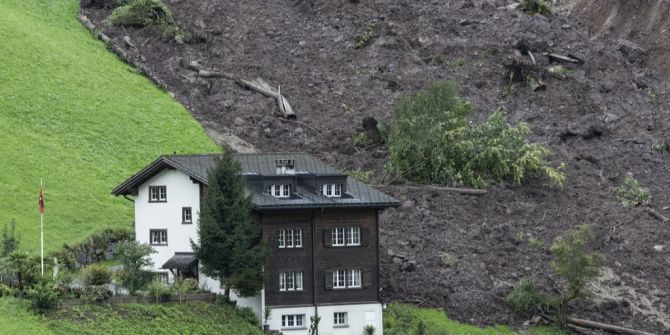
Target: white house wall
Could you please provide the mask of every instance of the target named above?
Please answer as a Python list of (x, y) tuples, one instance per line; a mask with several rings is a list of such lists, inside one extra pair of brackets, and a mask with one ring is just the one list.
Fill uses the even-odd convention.
[[(186, 175), (179, 171), (166, 169), (161, 172), (139, 187), (138, 194), (135, 199), (135, 227), (136, 239), (142, 243), (150, 243), (150, 229), (167, 229), (168, 244), (164, 246), (152, 246), (156, 253), (151, 256), (154, 263), (154, 269), (158, 271), (166, 271), (159, 268), (177, 252), (192, 252), (190, 240), (197, 241), (197, 224), (199, 216), (199, 185), (195, 183)], [(166, 186), (167, 202), (149, 202), (149, 186)], [(192, 207), (192, 224), (182, 224), (182, 207)]]
[[(363, 334), (364, 327), (371, 324), (375, 329), (375, 335), (383, 335), (382, 322), (382, 307), (380, 303), (373, 303), (371, 304), (360, 304), (332, 305), (318, 306), (318, 313), (321, 318), (319, 325), (319, 335), (356, 335)], [(306, 307), (298, 307), (272, 308), (268, 323), (271, 330), (279, 330), (285, 335), (307, 335), (310, 322), (310, 317), (315, 314), (315, 309), (313, 305)], [(298, 329), (283, 329), (281, 323), (282, 319), (282, 315), (290, 315), (293, 314), (305, 314), (305, 327)], [(347, 312), (348, 318), (348, 323), (346, 327), (334, 326), (334, 312)]]
[[(231, 290), (230, 295), (230, 299), (235, 302), (238, 307), (246, 308), (250, 308), (256, 315), (260, 323), (262, 318), (263, 304), (262, 298), (263, 296), (263, 291), (259, 294), (253, 297), (240, 297), (235, 290)], [(201, 288), (205, 289), (213, 293), (222, 294), (225, 292), (221, 287), (220, 282), (216, 279), (200, 274), (199, 283)]]

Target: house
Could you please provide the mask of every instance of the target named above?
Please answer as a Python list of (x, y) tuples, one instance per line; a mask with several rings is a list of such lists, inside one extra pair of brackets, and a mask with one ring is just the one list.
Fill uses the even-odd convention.
[[(267, 279), (264, 290), (256, 297), (242, 298), (230, 293), (238, 305), (252, 308), (260, 319), (266, 305), (272, 310), (268, 323), (273, 330), (279, 330), (287, 334), (307, 334), (311, 316), (320, 315), (319, 334), (361, 334), (365, 325), (374, 325), (377, 334), (382, 334), (382, 307), (380, 301), (379, 260), (379, 211), (399, 204), (397, 200), (376, 190), (305, 153), (274, 153), (270, 154), (235, 154), (235, 159), (240, 162), (246, 181), (246, 190), (253, 198), (252, 218), (260, 223), (263, 237), (269, 245), (270, 255), (266, 269)], [(208, 171), (216, 164), (217, 154), (162, 156), (114, 189), (112, 194), (125, 197), (135, 202), (135, 237), (141, 242), (151, 244), (158, 253), (153, 254), (154, 270), (170, 281), (175, 275), (198, 278), (201, 284), (216, 292), (222, 291), (218, 281), (198, 273), (198, 261), (192, 253), (190, 240), (198, 241), (197, 230), (199, 210), (207, 185)]]

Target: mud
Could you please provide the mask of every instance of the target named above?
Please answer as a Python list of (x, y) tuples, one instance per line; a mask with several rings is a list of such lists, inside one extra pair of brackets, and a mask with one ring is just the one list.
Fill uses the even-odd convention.
[[(635, 289), (635, 295), (618, 294), (613, 280), (599, 280), (601, 298), (574, 304), (576, 316), (659, 333), (670, 333), (665, 320), (670, 311), (670, 226), (650, 217), (642, 208), (624, 209), (612, 198), (611, 192), (629, 172), (651, 191), (653, 208), (670, 217), (668, 189), (670, 182), (670, 155), (654, 148), (663, 143), (670, 144), (668, 83), (661, 72), (649, 67), (647, 60), (654, 52), (627, 41), (594, 32), (581, 16), (567, 10), (551, 17), (529, 16), (513, 8), (511, 1), (456, 0), (444, 1), (371, 0), (354, 3), (347, 1), (182, 1), (166, 1), (180, 26), (191, 34), (182, 43), (143, 29), (107, 27), (105, 31), (123, 46), (123, 37), (128, 35), (138, 48), (130, 50), (167, 84), (168, 88), (212, 134), (234, 134), (261, 151), (306, 151), (345, 170), (364, 170), (380, 176), (388, 154), (383, 146), (366, 150), (355, 149), (351, 136), (362, 129), (362, 120), (369, 116), (392, 122), (392, 108), (397, 99), (441, 79), (461, 82), (463, 94), (479, 108), (479, 119), (502, 107), (512, 122), (528, 122), (535, 133), (534, 140), (548, 145), (554, 152), (553, 163), (566, 162), (567, 183), (563, 190), (549, 189), (545, 180), (531, 178), (522, 188), (503, 183), (492, 186), (487, 196), (475, 197), (396, 185), (381, 187), (402, 201), (402, 206), (381, 214), (382, 296), (385, 301), (402, 301), (445, 308), (451, 317), (476, 324), (508, 323), (518, 325), (525, 320), (515, 316), (502, 299), (522, 277), (535, 277), (545, 288), (557, 288), (557, 281), (548, 266), (550, 256), (543, 247), (567, 230), (585, 223), (593, 225), (595, 236), (594, 248), (605, 255), (607, 267), (621, 287)], [(550, 65), (541, 50), (574, 55), (585, 60), (583, 65), (563, 64), (572, 70), (563, 78), (539, 71), (547, 90), (532, 92), (526, 85), (513, 86), (507, 81), (505, 64), (510, 61), (520, 40), (541, 49), (535, 55), (541, 70)], [(199, 78), (185, 65), (191, 61), (250, 80), (259, 76), (280, 85), (298, 114), (298, 123), (277, 118), (273, 100), (245, 90), (228, 80)], [(355, 49), (355, 36), (363, 33), (372, 24), (374, 35), (363, 49)], [(102, 24), (110, 9), (84, 9), (97, 25)], [(453, 257), (456, 263), (446, 267), (439, 259), (444, 251)], [(653, 247), (665, 245), (660, 252)]]

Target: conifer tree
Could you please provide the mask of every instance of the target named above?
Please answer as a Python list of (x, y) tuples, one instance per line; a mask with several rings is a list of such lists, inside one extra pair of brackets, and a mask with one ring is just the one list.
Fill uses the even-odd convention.
[(252, 201), (251, 195), (245, 195), (245, 180), (241, 172), (241, 167), (229, 150), (225, 149), (224, 153), (215, 166), (209, 173), (207, 190), (201, 205), (198, 231), (199, 239), (197, 244), (192, 242), (194, 251), (202, 267), (202, 272), (211, 277), (219, 279), (225, 290), (225, 298), (230, 301), (230, 290), (234, 289), (240, 296), (246, 297), (255, 295), (263, 288), (265, 280), (264, 267), (266, 263), (268, 254), (266, 246), (261, 237), (260, 225), (251, 219)]

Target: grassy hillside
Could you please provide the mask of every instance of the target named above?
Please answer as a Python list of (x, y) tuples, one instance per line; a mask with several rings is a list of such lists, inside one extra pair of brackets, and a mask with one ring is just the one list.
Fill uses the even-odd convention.
[(0, 329), (2, 334), (25, 335), (39, 334), (42, 335), (51, 335), (52, 333), (47, 327), (45, 320), (40, 316), (34, 314), (28, 310), (29, 302), (24, 300), (20, 300), (12, 298), (0, 298)]
[(0, 328), (3, 334), (27, 335), (38, 334), (43, 335), (96, 334), (195, 334), (252, 335), (261, 334), (260, 329), (249, 321), (252, 316), (226, 305), (215, 305), (207, 303), (191, 303), (164, 305), (142, 304), (133, 304), (111, 307), (85, 306), (55, 311), (44, 316), (35, 315), (28, 310), (28, 302), (10, 298), (0, 298), (0, 319)]
[(500, 326), (480, 328), (472, 325), (462, 323), (449, 319), (446, 313), (442, 309), (420, 308), (409, 305), (399, 304), (390, 304), (384, 312), (384, 330), (386, 335), (442, 335), (446, 334), (453, 335), (557, 335), (565, 335), (566, 333), (551, 327), (533, 327), (528, 329), (516, 330), (512, 330), (507, 326), (500, 325)]
[(0, 38), (3, 42), (0, 51), (0, 172), (0, 226), (16, 217), (18, 230), (23, 238), (23, 245), (36, 253), (39, 249), (39, 215), (37, 209), (37, 193), (41, 177), (45, 179), (45, 241), (47, 250), (53, 250), (67, 243), (78, 241), (99, 230), (109, 227), (132, 226), (132, 204), (122, 198), (115, 198), (109, 194), (114, 186), (162, 153), (183, 152), (209, 152), (218, 150), (199, 125), (181, 105), (108, 52), (102, 43), (93, 39), (77, 20), (78, 0), (1, 0), (0, 8)]

